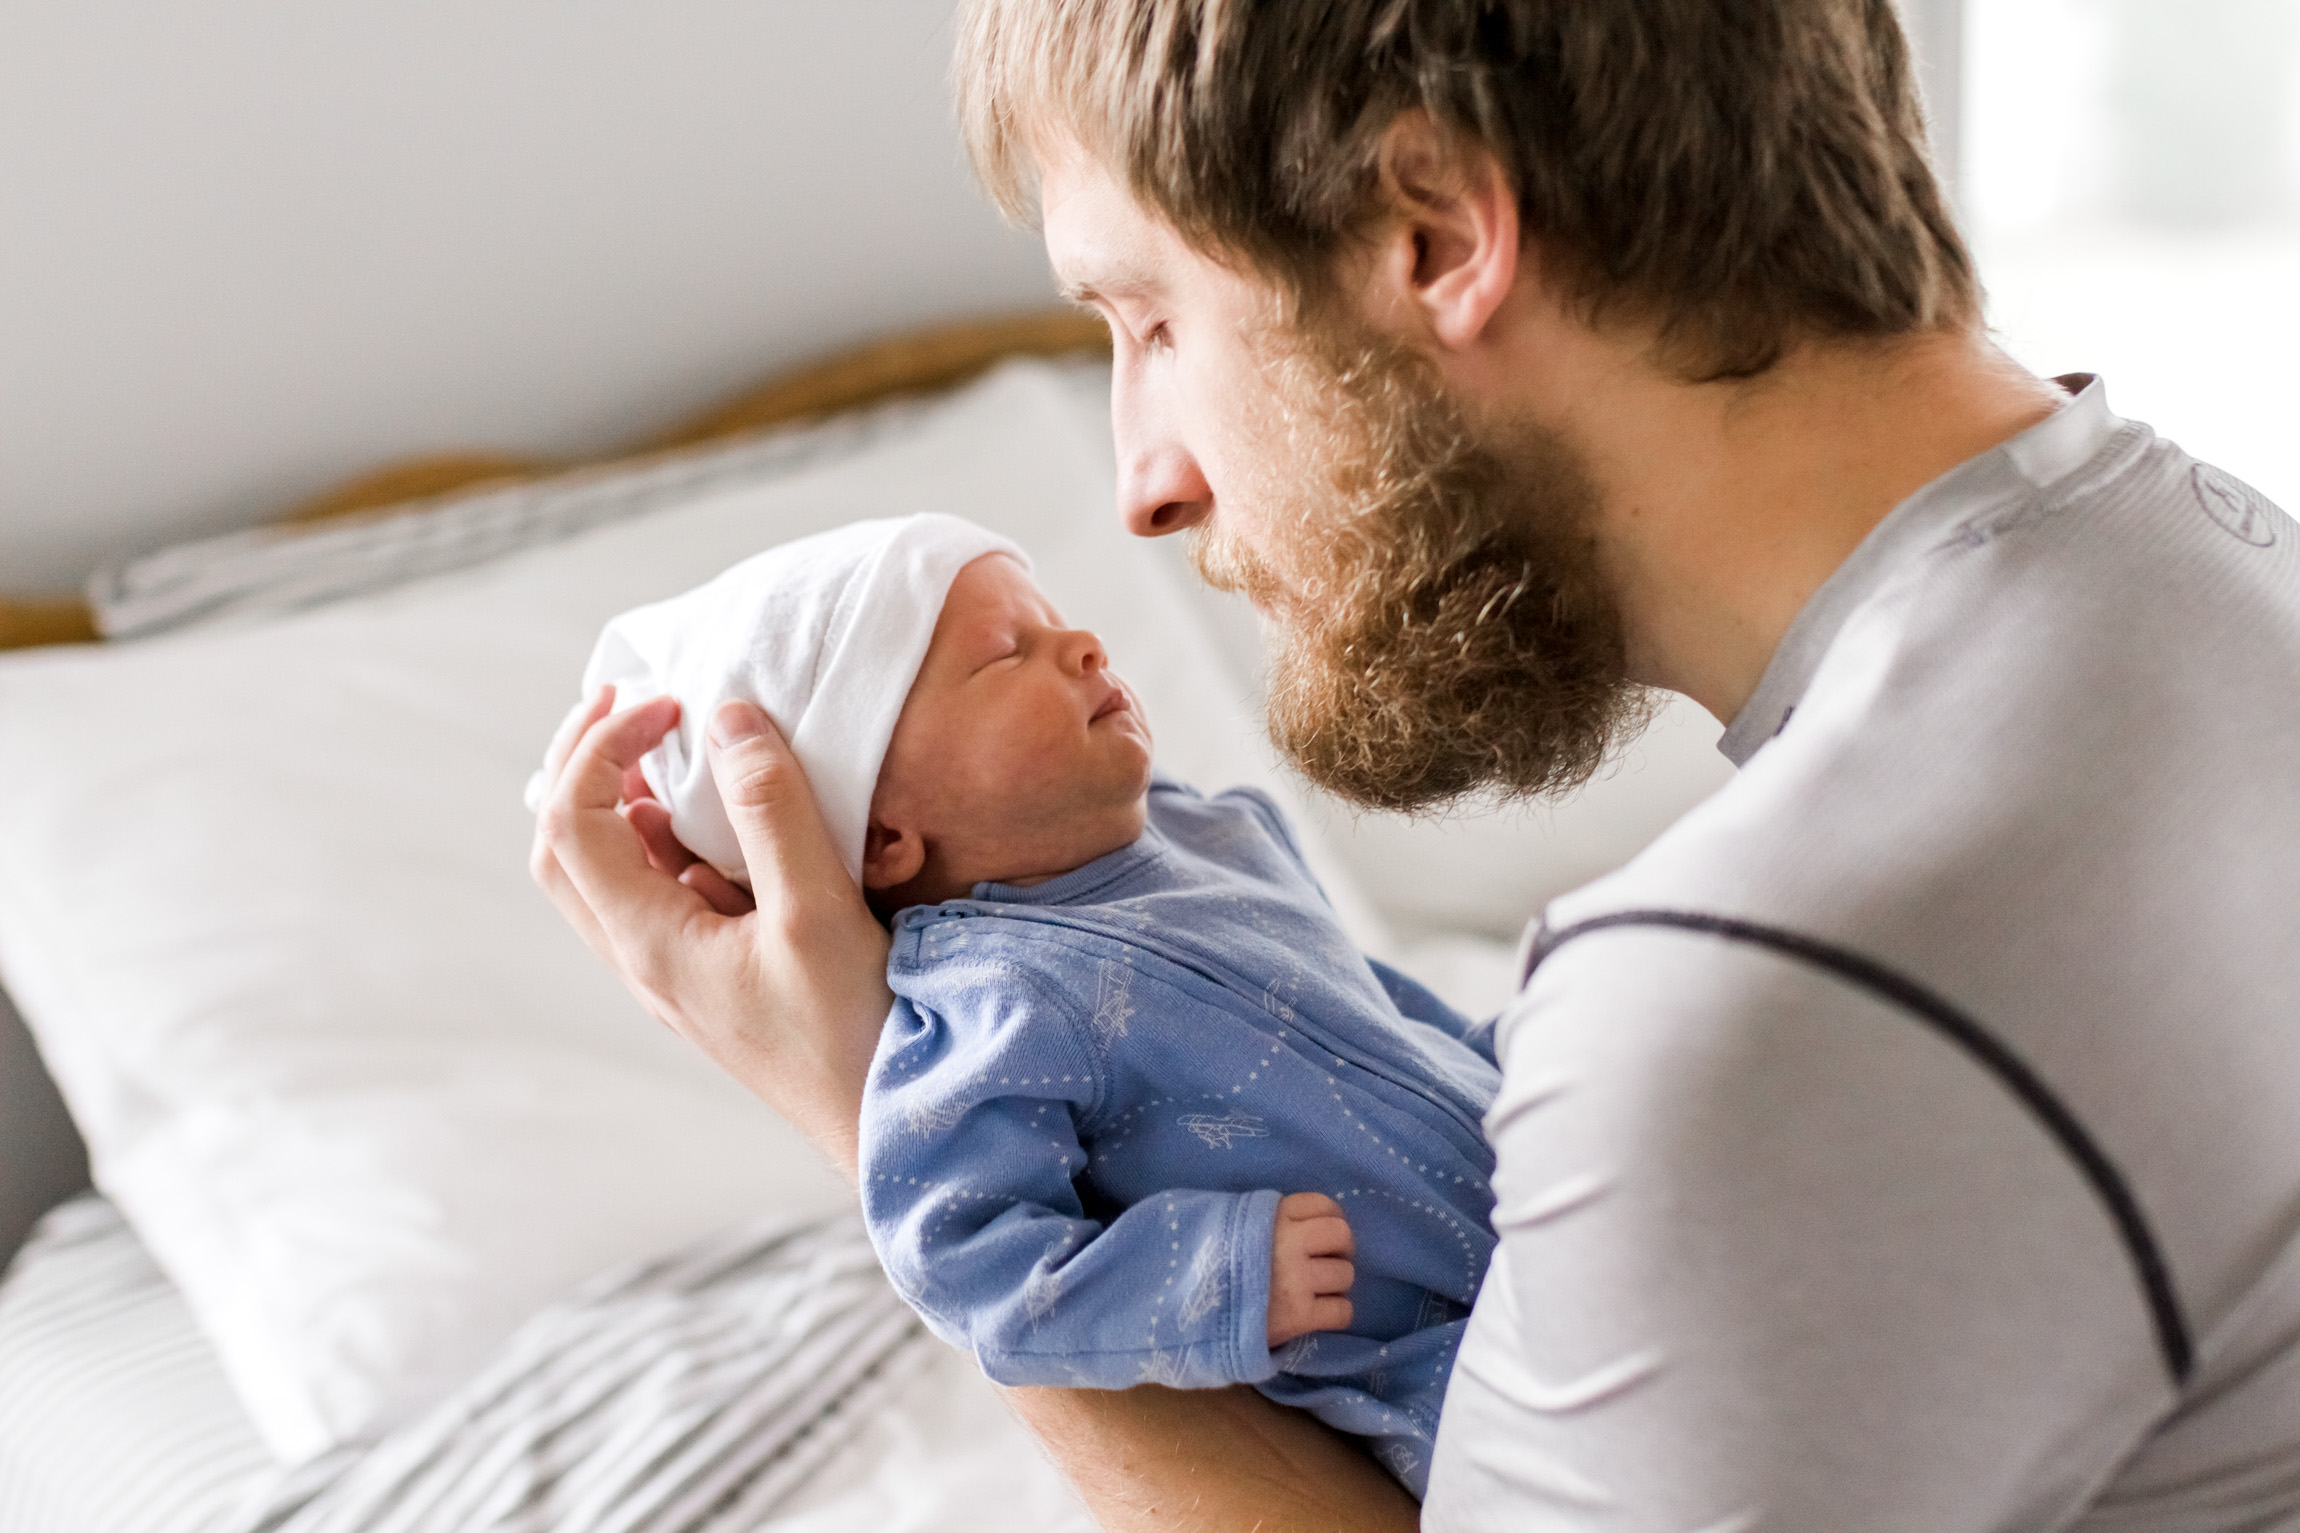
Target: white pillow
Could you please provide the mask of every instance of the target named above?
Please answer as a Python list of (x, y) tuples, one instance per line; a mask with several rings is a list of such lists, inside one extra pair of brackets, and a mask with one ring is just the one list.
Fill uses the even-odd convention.
[[(1115, 520), (1103, 374), (1029, 364), (1002, 370), (855, 454), (443, 577), (254, 626), (209, 627), (129, 645), (25, 653), (0, 664), (0, 977), (21, 1005), (90, 1145), (95, 1174), (190, 1301), (270, 1447), (289, 1460), (383, 1429), (453, 1387), (527, 1314), (601, 1268), (778, 1208), (803, 1217), (843, 1202), (846, 1188), (783, 1124), (639, 1011), (527, 881), (522, 782), (573, 693), (598, 626), (617, 610), (688, 587), (760, 547), (850, 519), (936, 508), (972, 517), (1028, 546), (1055, 601), (1100, 632), (1144, 697), (1165, 764), (1193, 781), (1272, 781), (1257, 730), (1163, 550), (1126, 537)], [(1379, 948), (1387, 935), (1338, 869), (1325, 876), (1360, 940)]]

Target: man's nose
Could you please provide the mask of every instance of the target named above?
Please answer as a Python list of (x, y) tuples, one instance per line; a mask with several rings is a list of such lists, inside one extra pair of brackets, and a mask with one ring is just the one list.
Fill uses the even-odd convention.
[(1139, 452), (1121, 460), (1118, 484), (1119, 512), (1128, 531), (1139, 537), (1158, 537), (1178, 532), (1205, 521), (1212, 511), (1212, 494), (1201, 470), (1188, 453), (1176, 447)]
[(1155, 537), (1176, 533), (1205, 520), (1213, 510), (1213, 493), (1200, 467), (1169, 419), (1171, 400), (1135, 368), (1120, 365), (1113, 373), (1112, 420), (1118, 460), (1118, 510), (1127, 529), (1136, 536)]

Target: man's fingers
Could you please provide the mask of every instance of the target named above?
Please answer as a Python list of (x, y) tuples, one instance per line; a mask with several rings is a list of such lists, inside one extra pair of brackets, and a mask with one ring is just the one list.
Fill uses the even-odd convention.
[(703, 897), (719, 915), (739, 917), (750, 913), (756, 906), (749, 892), (734, 884), (708, 863), (696, 860), (679, 873), (679, 881)]
[[(572, 915), (570, 900), (586, 908), (613, 948), (611, 958), (627, 978), (643, 986), (669, 962), (665, 946), (683, 940), (689, 920), (705, 908), (702, 897), (653, 864), (645, 841), (617, 809), (624, 772), (662, 739), (679, 717), (676, 700), (660, 697), (630, 710), (599, 719), (580, 735), (538, 816), (538, 858), (547, 853), (568, 881), (564, 897), (555, 890), (554, 901)], [(634, 950), (625, 951), (625, 933), (639, 938)]]
[(531, 854), (530, 869), (532, 877), (592, 950), (612, 965), (614, 957), (613, 948), (596, 916), (575, 890), (553, 850), (541, 835), (540, 828)]
[(658, 697), (631, 709), (598, 718), (582, 731), (546, 794), (542, 814), (549, 814), (555, 808), (613, 809), (623, 798), (624, 777), (677, 723), (680, 707), (674, 698)]
[(698, 861), (695, 855), (676, 838), (671, 812), (657, 801), (649, 798), (623, 804), (620, 811), (625, 819), (639, 835), (651, 863), (662, 872), (677, 877)]
[(710, 764), (751, 878), (753, 895), (762, 909), (775, 907), (779, 914), (803, 903), (812, 906), (830, 900), (868, 915), (860, 892), (833, 843), (810, 784), (784, 738), (764, 710), (748, 702), (730, 701), (717, 708), (711, 722)]
[(756, 910), (748, 928), (761, 981), (783, 1006), (808, 1019), (805, 1033), (785, 1046), (810, 1058), (820, 1079), (836, 1091), (813, 1104), (828, 1114), (807, 1127), (816, 1141), (851, 1171), (863, 1084), (893, 997), (886, 981), (889, 935), (873, 913), (833, 841), (802, 767), (766, 713), (750, 703), (723, 703), (711, 719), (709, 764), (745, 860)]
[(554, 783), (577, 742), (590, 727), (612, 710), (615, 689), (610, 685), (604, 685), (589, 697), (579, 702), (572, 708), (555, 733), (546, 751), (544, 771), (547, 785)]
[(671, 812), (656, 800), (647, 798), (621, 805), (621, 814), (640, 836), (651, 864), (700, 895), (720, 915), (739, 918), (755, 908), (751, 895), (697, 856), (676, 838)]
[[(594, 951), (612, 960), (612, 948), (596, 917), (568, 879), (542, 823), (540, 815), (530, 860), (531, 875)], [(573, 750), (585, 733), (613, 710), (614, 688), (604, 685), (570, 709), (548, 744), (542, 776), (544, 800), (548, 800)]]

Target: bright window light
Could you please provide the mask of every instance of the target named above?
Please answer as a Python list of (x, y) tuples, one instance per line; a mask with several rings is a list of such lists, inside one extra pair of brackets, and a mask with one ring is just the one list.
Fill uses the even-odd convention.
[(2003, 345), (2042, 373), (2098, 372), (2107, 379), (2111, 406), (2252, 483), (2288, 510), (2300, 512), (2300, 0), (1965, 0), (1959, 200), (1989, 296), (1988, 315)]

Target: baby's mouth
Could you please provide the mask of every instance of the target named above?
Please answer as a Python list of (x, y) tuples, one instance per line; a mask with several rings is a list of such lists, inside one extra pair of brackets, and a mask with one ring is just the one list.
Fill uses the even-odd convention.
[(1090, 725), (1114, 714), (1125, 712), (1132, 707), (1124, 687), (1113, 685), (1108, 695), (1095, 709), (1088, 720)]

